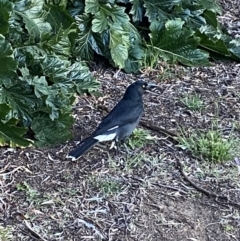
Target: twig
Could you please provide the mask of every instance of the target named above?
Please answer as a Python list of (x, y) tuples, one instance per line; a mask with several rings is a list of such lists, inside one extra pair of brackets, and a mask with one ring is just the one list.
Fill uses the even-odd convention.
[(73, 222), (76, 223), (79, 225), (80, 223), (85, 225), (86, 227), (87, 228), (92, 229), (95, 233), (95, 234), (101, 238), (101, 239), (105, 239), (106, 238), (95, 225), (82, 219), (78, 218)]
[[(185, 179), (187, 181), (198, 191), (208, 196), (209, 197), (215, 198), (215, 201), (219, 204), (226, 204), (234, 206), (238, 208), (240, 208), (240, 204), (237, 203), (230, 200), (229, 199), (228, 197), (220, 195), (217, 194), (209, 191), (195, 184), (187, 175), (184, 171), (183, 169), (183, 165), (181, 161), (177, 158), (177, 162), (181, 173)], [(219, 202), (218, 199), (224, 199), (228, 201), (226, 202)]]
[(37, 238), (42, 240), (43, 241), (48, 241), (42, 237), (33, 229), (28, 221), (24, 220), (26, 226), (33, 236)]
[(156, 132), (158, 132), (165, 135), (166, 136), (170, 138), (173, 142), (178, 143), (177, 136), (176, 134), (163, 128), (157, 126), (152, 124), (152, 123), (149, 124), (143, 121), (140, 121), (140, 125), (141, 125), (146, 128)]
[(27, 236), (33, 240), (39, 241), (39, 238), (34, 236), (29, 232), (20, 227), (19, 228), (23, 234)]
[(10, 161), (4, 168), (0, 170), (0, 173), (6, 172), (4, 171), (9, 167), (10, 163)]
[[(200, 187), (193, 182), (187, 175), (184, 171), (183, 169), (183, 165), (179, 159), (177, 159), (178, 165), (179, 165), (181, 174), (182, 174), (186, 181), (187, 181), (198, 191), (205, 194), (205, 195), (213, 197), (217, 197), (218, 195), (214, 193), (212, 193), (203, 188)], [(220, 197), (225, 199), (227, 197)]]
[(168, 186), (170, 185), (165, 185), (158, 183), (153, 183), (153, 185), (160, 187), (162, 187), (176, 191), (180, 193), (181, 194), (185, 194), (185, 195), (189, 193), (187, 192), (186, 192), (176, 187)]
[[(152, 184), (159, 187), (163, 187), (169, 189), (179, 192), (181, 194), (185, 194), (185, 195), (188, 193), (178, 188), (167, 185), (160, 184), (156, 182), (153, 182)], [(130, 178), (139, 182), (142, 183), (144, 182), (144, 180), (131, 176)]]
[(17, 171), (17, 170), (22, 169), (29, 173), (32, 173), (29, 169), (24, 166), (21, 166), (17, 167), (11, 171), (6, 173), (0, 173), (0, 176), (10, 175)]

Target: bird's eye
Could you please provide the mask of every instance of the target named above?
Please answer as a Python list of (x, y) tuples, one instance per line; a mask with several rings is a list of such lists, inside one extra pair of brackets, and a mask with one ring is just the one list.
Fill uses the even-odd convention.
[(143, 84), (142, 87), (144, 89), (146, 89), (146, 84)]

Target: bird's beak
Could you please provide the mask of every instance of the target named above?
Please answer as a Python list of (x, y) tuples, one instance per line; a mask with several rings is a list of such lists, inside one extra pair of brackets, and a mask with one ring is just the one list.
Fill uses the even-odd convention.
[(154, 88), (158, 87), (158, 85), (152, 83), (148, 83), (146, 89), (149, 90), (153, 89)]

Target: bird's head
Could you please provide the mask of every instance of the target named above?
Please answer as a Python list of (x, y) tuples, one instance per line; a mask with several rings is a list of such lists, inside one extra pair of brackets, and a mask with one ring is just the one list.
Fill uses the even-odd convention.
[(146, 90), (152, 90), (152, 89), (157, 87), (158, 86), (152, 83), (149, 83), (142, 80), (139, 80), (135, 82), (131, 85), (136, 87), (133, 87), (137, 89), (139, 93), (143, 94)]
[(128, 87), (124, 95), (124, 99), (130, 99), (137, 98), (137, 99), (142, 97), (142, 94), (147, 90), (151, 90), (156, 87), (157, 87), (157, 85), (143, 81), (144, 80), (139, 80), (135, 82)]

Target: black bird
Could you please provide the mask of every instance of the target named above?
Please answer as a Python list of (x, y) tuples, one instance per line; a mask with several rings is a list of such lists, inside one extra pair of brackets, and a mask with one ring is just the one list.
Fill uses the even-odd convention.
[(119, 102), (106, 117), (104, 117), (102, 121), (95, 131), (87, 138), (80, 142), (80, 145), (69, 153), (67, 157), (73, 159), (71, 160), (76, 160), (88, 150), (99, 142), (109, 141), (111, 140), (117, 142), (123, 143), (132, 133), (136, 126), (137, 126), (144, 111), (143, 105), (143, 101), (142, 96), (145, 90), (149, 90), (157, 86), (153, 84), (138, 80), (132, 84), (127, 88), (125, 93), (123, 97)]

